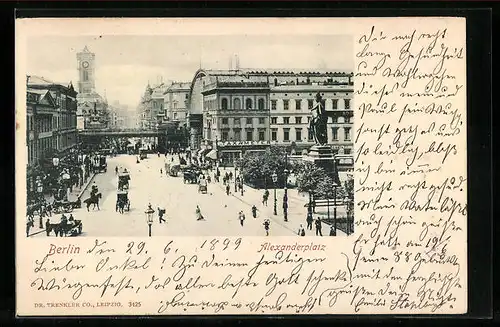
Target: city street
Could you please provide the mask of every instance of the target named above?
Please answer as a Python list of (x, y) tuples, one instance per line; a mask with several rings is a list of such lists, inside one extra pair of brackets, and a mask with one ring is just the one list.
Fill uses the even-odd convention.
[[(160, 173), (160, 168), (164, 170), (165, 156), (151, 155), (137, 164), (135, 155), (122, 155), (115, 157), (108, 157), (108, 171), (95, 176), (94, 180), (102, 195), (100, 210), (90, 208), (88, 213), (85, 205), (80, 209), (73, 211), (74, 218), (83, 221), (83, 236), (148, 236), (148, 228), (145, 211), (149, 202), (156, 211), (158, 206), (166, 208), (166, 223), (159, 224), (157, 212), (152, 227), (152, 236), (265, 236), (263, 223), (265, 219), (271, 219), (270, 236), (296, 235), (300, 223), (305, 227), (303, 202), (293, 196), (290, 196), (289, 222), (283, 222), (283, 218), (280, 199), (278, 202), (278, 215), (272, 215), (273, 198), (272, 189), (267, 208), (261, 204), (262, 192), (247, 188), (243, 197), (233, 195), (234, 182), (231, 186), (231, 195), (226, 195), (222, 184), (212, 182), (208, 184), (208, 194), (198, 193), (197, 184), (184, 184), (181, 173), (177, 178)], [(115, 211), (118, 178), (115, 174), (115, 166), (128, 169), (131, 175), (129, 194), (131, 204), (130, 211), (122, 214)], [(197, 204), (206, 220), (197, 222), (195, 213)], [(238, 213), (242, 209), (246, 217), (243, 227), (239, 224)], [(252, 218), (251, 207), (254, 203), (258, 209), (257, 218)], [(88, 187), (81, 200), (89, 197), (91, 188)], [(324, 224), (323, 235), (328, 235), (329, 227)], [(56, 215), (50, 219), (55, 224), (60, 218)], [(35, 237), (46, 237), (46, 233), (38, 233)], [(282, 190), (278, 190), (278, 199), (282, 196)], [(315, 230), (305, 232), (311, 236)]]

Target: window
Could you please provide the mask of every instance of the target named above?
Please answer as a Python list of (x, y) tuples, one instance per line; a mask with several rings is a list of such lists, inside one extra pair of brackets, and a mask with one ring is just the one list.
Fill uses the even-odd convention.
[(271, 124), (277, 124), (277, 117), (271, 117)]
[(314, 102), (313, 100), (309, 99), (308, 102), (308, 108), (311, 109), (313, 108)]
[(301, 142), (302, 138), (302, 129), (298, 128), (295, 130), (296, 134), (296, 140), (297, 142)]
[(283, 117), (283, 123), (285, 124), (289, 124), (289, 117)]
[(295, 123), (297, 124), (301, 124), (302, 122), (302, 117), (295, 117)]
[(345, 116), (344, 118), (344, 122), (347, 123), (351, 123), (351, 117)]
[(338, 118), (339, 117), (333, 116), (331, 120), (333, 124), (334, 123), (338, 123)]
[(271, 100), (271, 108), (272, 110), (276, 110), (277, 105), (277, 101), (275, 100)]
[(264, 110), (265, 108), (265, 104), (264, 99), (260, 98), (258, 101), (258, 109), (260, 110)]
[(228, 100), (225, 98), (223, 98), (221, 102), (221, 109), (223, 110), (227, 110), (228, 108)]
[(298, 99), (296, 100), (295, 101), (296, 110), (301, 110), (301, 99)]
[(272, 141), (276, 141), (277, 139), (277, 129), (272, 129), (271, 132), (271, 139)]
[(265, 131), (261, 130), (259, 130), (259, 141), (264, 141), (265, 139)]
[(249, 99), (246, 99), (245, 104), (246, 109), (252, 109), (252, 104), (253, 104), (251, 99), (247, 98)]
[(351, 154), (351, 149), (344, 149), (344, 154)]
[(252, 141), (253, 139), (253, 131), (251, 130), (247, 130), (246, 135), (247, 141)]
[(246, 124), (251, 125), (253, 124), (253, 118), (246, 118)]
[(237, 110), (241, 110), (241, 100), (239, 98), (235, 98), (237, 99), (234, 99), (234, 109)]
[(265, 124), (265, 118), (261, 117), (259, 119), (259, 124), (262, 124), (260, 125)]
[(228, 118), (222, 118), (222, 123), (223, 125), (227, 125), (228, 123)]
[(234, 118), (234, 123), (235, 125), (239, 125), (240, 123), (240, 118)]
[(350, 109), (350, 99), (345, 99), (344, 102), (345, 100), (344, 104), (345, 102), (345, 109)]
[(344, 140), (349, 141), (347, 140), (351, 140), (350, 133), (351, 128), (349, 127), (345, 127), (344, 130)]
[(335, 141), (339, 140), (338, 139), (338, 129), (337, 127), (333, 127), (332, 130), (332, 139)]
[(235, 130), (234, 133), (234, 140), (236, 141), (240, 141), (241, 139), (241, 134), (240, 130)]
[(227, 141), (228, 139), (228, 131), (222, 131), (222, 141)]
[(332, 108), (334, 109), (338, 109), (338, 99), (332, 99)]
[(284, 140), (285, 142), (289, 142), (290, 141), (289, 137), (289, 133), (290, 129), (289, 128), (285, 128), (283, 131)]
[(284, 110), (288, 110), (289, 108), (289, 100), (283, 100), (283, 102)]

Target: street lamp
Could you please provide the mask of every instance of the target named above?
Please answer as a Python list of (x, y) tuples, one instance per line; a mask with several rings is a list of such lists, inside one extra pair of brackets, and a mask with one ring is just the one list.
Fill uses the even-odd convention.
[(153, 221), (154, 211), (155, 213), (154, 208), (153, 210), (150, 204), (148, 205), (148, 209), (145, 211), (146, 215), (147, 222), (149, 231), (149, 237), (151, 237), (151, 229)]
[[(337, 191), (338, 184), (334, 182), (332, 186), (333, 186), (334, 190), (334, 226), (333, 235), (331, 236), (336, 236), (337, 234), (337, 209), (336, 202), (337, 194), (336, 189)], [(328, 207), (329, 209), (329, 204)], [(329, 213), (329, 210), (328, 211)]]
[(272, 178), (274, 186), (274, 215), (277, 215), (277, 203), (276, 192), (277, 174), (275, 171), (272, 175)]
[[(39, 177), (38, 177), (36, 182), (37, 184), (37, 192), (40, 199), (40, 202), (43, 198), (43, 186), (41, 181)], [(39, 224), (39, 228), (42, 229), (43, 229), (43, 221), (41, 213), (40, 215)]]
[(287, 217), (288, 211), (288, 199), (287, 190), (288, 174), (289, 172), (287, 168), (287, 153), (285, 153), (285, 171), (284, 169), (285, 177), (284, 192), (283, 203), (284, 217), (284, 221), (287, 222), (288, 221)]

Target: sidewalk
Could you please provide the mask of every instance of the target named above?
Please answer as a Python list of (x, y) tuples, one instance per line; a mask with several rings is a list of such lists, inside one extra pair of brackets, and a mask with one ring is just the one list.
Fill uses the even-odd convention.
[[(71, 203), (81, 197), (93, 180), (96, 175), (94, 172), (81, 187), (74, 187), (70, 193), (68, 199)], [(35, 217), (34, 222), (34, 227), (30, 228), (29, 236), (33, 236), (43, 232), (45, 232), (45, 227), (43, 224), (43, 228), (40, 228), (39, 223), (39, 217)], [(44, 197), (47, 202), (53, 202), (53, 196), (45, 194)], [(52, 217), (55, 216), (53, 213)], [(45, 224), (45, 221), (42, 223)]]
[[(254, 189), (244, 184), (242, 197), (240, 191), (234, 193), (234, 177), (230, 184), (230, 194), (250, 207), (255, 205), (258, 211), (262, 213), (272, 221), (296, 234), (301, 223), (305, 229), (307, 225), (305, 218), (306, 218), (307, 210), (305, 206), (309, 200), (307, 196), (301, 194), (295, 189), (288, 189), (287, 193), (288, 197), (288, 222), (284, 222), (283, 209), (283, 199), (284, 189), (277, 189), (276, 198), (277, 196), (277, 215), (274, 215), (274, 189), (269, 189), (270, 194), (267, 207), (261, 203), (264, 190)], [(322, 232), (323, 236), (329, 236), (330, 230), (330, 225), (322, 222)], [(314, 216), (319, 216), (326, 219), (326, 209), (324, 213), (319, 207)], [(225, 193), (225, 187), (221, 180), (219, 183), (213, 181), (212, 184), (217, 184)], [(310, 236), (315, 234), (315, 227), (311, 231), (306, 230), (306, 235)], [(337, 236), (347, 236), (342, 230), (337, 229)]]

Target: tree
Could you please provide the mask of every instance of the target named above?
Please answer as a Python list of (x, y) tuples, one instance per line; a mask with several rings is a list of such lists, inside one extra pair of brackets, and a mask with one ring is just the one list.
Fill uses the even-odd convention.
[[(276, 186), (280, 187), (284, 185), (285, 155), (285, 150), (274, 146), (269, 148), (264, 152), (247, 152), (237, 164), (241, 170), (245, 181), (256, 186), (266, 186), (272, 184), (272, 175), (276, 172), (278, 179)], [(291, 166), (289, 162), (287, 167), (289, 170)]]
[(319, 183), (327, 178), (329, 178), (324, 169), (317, 166), (311, 162), (303, 162), (300, 167), (298, 167), (297, 177), (298, 191), (302, 193), (306, 193), (309, 194), (309, 204), (311, 207), (312, 201), (312, 197), (319, 195), (317, 186), (321, 184)]

